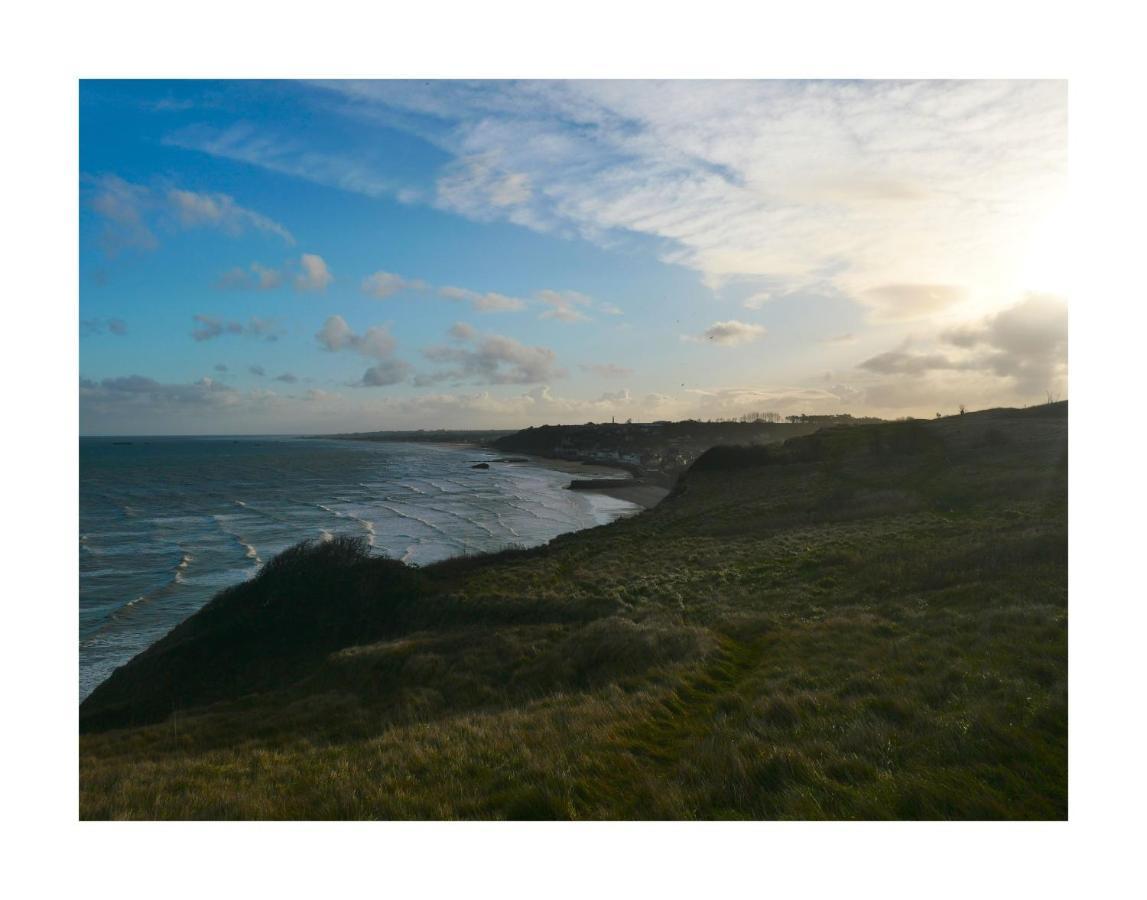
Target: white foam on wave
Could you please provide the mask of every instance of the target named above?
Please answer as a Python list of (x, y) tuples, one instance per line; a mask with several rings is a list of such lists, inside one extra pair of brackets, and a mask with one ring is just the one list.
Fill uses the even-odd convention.
[(372, 521), (351, 515), (350, 518), (359, 523), (363, 528), (367, 536), (366, 541), (368, 546), (373, 547), (375, 542), (376, 534), (374, 524)]
[[(100, 617), (133, 611), (105, 632), (99, 640), (119, 640), (123, 646), (108, 658), (118, 664), (145, 646), (147, 641), (202, 605), (215, 591), (257, 573), (267, 558), (309, 536), (358, 535), (376, 552), (419, 566), (461, 553), (495, 551), (511, 544), (534, 546), (563, 533), (624, 514), (610, 499), (601, 502), (564, 490), (569, 475), (529, 465), (494, 466), (494, 472), (474, 473), (469, 468), (476, 460), (473, 451), (439, 447), (419, 448), (417, 452), (400, 447), (386, 449), (379, 463), (363, 466), (353, 459), (334, 468), (312, 465), (305, 456), (300, 464), (209, 472), (202, 493), (148, 495), (146, 499), (137, 484), (129, 483), (123, 495), (107, 499), (114, 515), (89, 500), (80, 540), (82, 565), (89, 567), (81, 587), (81, 613), (87, 603)], [(95, 672), (104, 659), (81, 655), (81, 669)], [(113, 579), (113, 567), (122, 566), (124, 582)], [(251, 500), (234, 498), (240, 490)], [(124, 507), (121, 497), (137, 504)]]
[[(365, 533), (367, 546), (371, 547), (375, 546), (376, 533), (374, 521), (362, 517), (352, 512), (339, 510), (322, 503), (313, 503), (316, 507), (338, 518), (355, 522)], [(332, 539), (333, 535), (327, 528), (319, 526), (322, 534), (322, 540), (326, 541)]]
[(417, 522), (449, 539), (450, 535), (444, 529), (425, 519), (412, 513), (405, 513), (400, 510), (388, 505), (381, 504), (382, 508), (387, 510), (393, 513), (397, 516)]

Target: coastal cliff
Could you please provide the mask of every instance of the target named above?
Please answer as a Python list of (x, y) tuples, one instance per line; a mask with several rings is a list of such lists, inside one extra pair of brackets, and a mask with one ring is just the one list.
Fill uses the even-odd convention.
[(256, 578), (227, 591), (101, 685), (81, 706), (81, 816), (92, 818), (1065, 818), (1067, 800), (1067, 403), (1021, 410), (994, 410), (943, 419), (830, 428), (765, 446), (714, 447), (698, 455), (657, 508), (610, 525), (561, 536), (544, 547), (450, 560), (419, 569), (372, 557), (353, 540), (301, 546), (273, 560)]

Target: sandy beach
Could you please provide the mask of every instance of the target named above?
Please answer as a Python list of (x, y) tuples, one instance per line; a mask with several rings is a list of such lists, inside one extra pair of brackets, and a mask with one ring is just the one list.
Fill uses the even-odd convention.
[(603, 494), (642, 506), (647, 509), (656, 506), (669, 492), (668, 488), (635, 480), (628, 471), (610, 466), (524, 454), (511, 454), (501, 459), (515, 459), (528, 460), (528, 464), (490, 460), (491, 464), (498, 465), (527, 464), (546, 468), (593, 480), (617, 478), (617, 487), (601, 485), (580, 489), (589, 492)]
[(647, 509), (654, 507), (669, 493), (669, 489), (662, 486), (640, 483), (628, 483), (624, 480), (619, 480), (619, 485), (615, 487), (596, 487), (588, 490), (637, 504)]

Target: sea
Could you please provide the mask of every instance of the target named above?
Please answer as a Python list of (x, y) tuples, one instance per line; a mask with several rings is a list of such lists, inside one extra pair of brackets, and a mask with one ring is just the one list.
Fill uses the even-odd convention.
[[(226, 587), (250, 578), (276, 553), (303, 540), (346, 535), (360, 536), (373, 552), (420, 566), (461, 554), (540, 545), (561, 534), (601, 524), (640, 511), (634, 504), (599, 494), (567, 490), (571, 474), (546, 468), (544, 462), (508, 463), (496, 452), (466, 446), (281, 437), (101, 438), (80, 438), (79, 691), (82, 700), (117, 667), (155, 642)], [(490, 469), (471, 468), (488, 461)]]

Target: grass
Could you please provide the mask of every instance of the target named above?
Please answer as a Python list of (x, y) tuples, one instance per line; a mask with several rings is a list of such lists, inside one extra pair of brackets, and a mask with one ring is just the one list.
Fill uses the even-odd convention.
[(1063, 819), (1067, 813), (1067, 404), (1021, 411), (1000, 410), (929, 422), (832, 429), (776, 447), (714, 452), (699, 460), (667, 501), (644, 515), (559, 538), (546, 547), (456, 560), (419, 570), (364, 556), (352, 543), (299, 548), (248, 584), (231, 589), (95, 692), (81, 711), (81, 816), (85, 818), (756, 818)]

